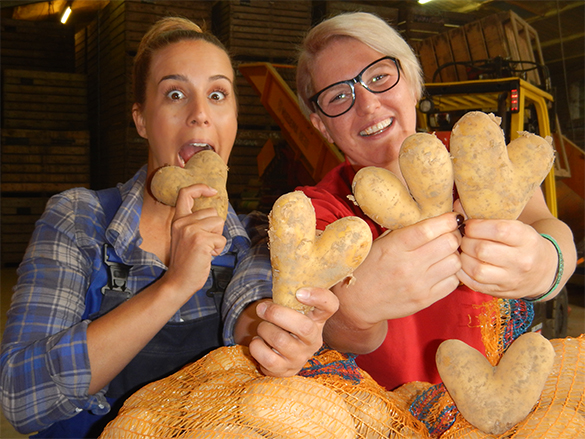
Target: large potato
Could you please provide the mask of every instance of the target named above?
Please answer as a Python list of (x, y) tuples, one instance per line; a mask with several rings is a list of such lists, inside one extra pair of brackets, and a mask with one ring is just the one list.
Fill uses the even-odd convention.
[(327, 226), (323, 233), (317, 236), (315, 211), (310, 200), (300, 190), (282, 195), (275, 203), (269, 215), (269, 241), (273, 278), (273, 299), (275, 303), (289, 307), (305, 313), (311, 309), (296, 300), (296, 291), (302, 287), (314, 287), (329, 288), (352, 274), (355, 269), (361, 264), (369, 252), (372, 242), (372, 234), (366, 222), (357, 217), (342, 218)]
[(468, 422), (484, 432), (491, 434), (502, 434), (527, 416), (538, 401), (554, 363), (555, 351), (550, 342), (538, 333), (525, 333), (514, 341), (503, 355), (497, 366), (493, 367), (480, 352), (459, 340), (449, 340), (442, 342), (436, 354), (436, 360), (438, 371), (443, 382), (461, 414)]
[(454, 125), (450, 140), (450, 149), (452, 157), (456, 185), (462, 205), (468, 217), (473, 218), (498, 219), (517, 219), (535, 190), (542, 182), (552, 167), (554, 159), (554, 151), (549, 140), (530, 133), (523, 133), (506, 147), (504, 135), (500, 127), (500, 118), (477, 111), (467, 113)]
[(243, 423), (264, 431), (267, 437), (274, 438), (294, 437), (298, 438), (343, 439), (356, 439), (356, 431), (352, 417), (342, 397), (330, 388), (311, 379), (298, 376), (286, 378), (262, 377), (247, 383), (241, 395), (240, 406)]
[(210, 197), (201, 197), (194, 200), (193, 212), (212, 207), (216, 209), (219, 216), (225, 220), (227, 216), (228, 204), (228, 196), (226, 187), (228, 168), (219, 155), (210, 150), (204, 150), (192, 156), (183, 168), (176, 166), (166, 166), (161, 168), (154, 174), (151, 184), (151, 191), (158, 201), (171, 206), (175, 206), (180, 189), (199, 183), (205, 184), (217, 190), (217, 195)]
[(451, 211), (453, 206), (453, 169), (449, 153), (443, 144), (434, 134), (417, 133), (408, 137), (401, 146), (399, 157), (399, 165), (407, 187), (389, 170), (377, 167), (364, 167), (357, 172), (352, 184), (352, 190), (356, 202), (367, 216), (385, 228), (393, 230), (413, 224), (425, 219)]

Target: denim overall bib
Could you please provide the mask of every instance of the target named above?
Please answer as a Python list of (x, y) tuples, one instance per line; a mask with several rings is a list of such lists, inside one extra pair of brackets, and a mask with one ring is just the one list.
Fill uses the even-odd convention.
[[(135, 392), (146, 384), (170, 375), (186, 365), (195, 361), (211, 351), (223, 345), (219, 309), (226, 288), (232, 276), (236, 261), (235, 254), (229, 253), (213, 259), (211, 271), (214, 282), (207, 294), (214, 297), (216, 305), (216, 313), (186, 322), (168, 322), (124, 369), (112, 380), (105, 396), (111, 406), (110, 412), (102, 415), (92, 413), (84, 410), (70, 419), (59, 421), (31, 438), (97, 438), (108, 423), (115, 418), (124, 401)], [(126, 280), (131, 267), (123, 264), (110, 245), (104, 243), (100, 272), (94, 278), (86, 294), (86, 309), (83, 318), (93, 320), (105, 314), (132, 296), (126, 288)], [(96, 191), (106, 213), (107, 223), (111, 222), (122, 201), (117, 188)]]

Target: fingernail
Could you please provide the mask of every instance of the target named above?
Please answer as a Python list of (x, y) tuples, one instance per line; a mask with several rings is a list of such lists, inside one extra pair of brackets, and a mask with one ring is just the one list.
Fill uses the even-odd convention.
[(305, 300), (309, 298), (310, 296), (310, 294), (308, 290), (304, 289), (301, 289), (296, 292), (296, 298), (301, 300)]
[(458, 227), (458, 229), (462, 236), (465, 236), (465, 225), (467, 224), (463, 223)]
[(460, 226), (462, 225), (465, 219), (463, 215), (459, 214), (458, 214), (456, 218), (457, 225)]
[(262, 302), (258, 304), (256, 308), (256, 312), (259, 317), (261, 317), (265, 314), (267, 307), (268, 306), (266, 302)]

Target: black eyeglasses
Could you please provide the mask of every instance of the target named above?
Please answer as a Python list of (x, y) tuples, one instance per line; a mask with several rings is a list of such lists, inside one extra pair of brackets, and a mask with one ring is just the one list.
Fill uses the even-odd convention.
[(335, 83), (323, 89), (311, 97), (309, 101), (315, 104), (318, 109), (325, 115), (331, 118), (340, 116), (350, 110), (353, 106), (355, 102), (355, 84), (359, 83), (368, 91), (376, 94), (385, 92), (397, 85), (400, 79), (400, 64), (398, 60), (392, 57), (386, 56), (375, 61), (364, 68), (355, 78)]

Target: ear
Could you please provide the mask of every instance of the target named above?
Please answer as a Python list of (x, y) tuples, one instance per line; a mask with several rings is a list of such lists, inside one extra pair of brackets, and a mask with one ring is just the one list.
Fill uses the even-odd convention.
[(334, 142), (325, 125), (321, 119), (317, 114), (318, 113), (311, 113), (310, 116), (310, 120), (314, 127), (321, 132), (321, 133), (330, 143), (334, 143)]
[(135, 102), (132, 107), (132, 115), (138, 134), (145, 139), (148, 139), (147, 135), (146, 126), (146, 122), (141, 112), (140, 105)]

